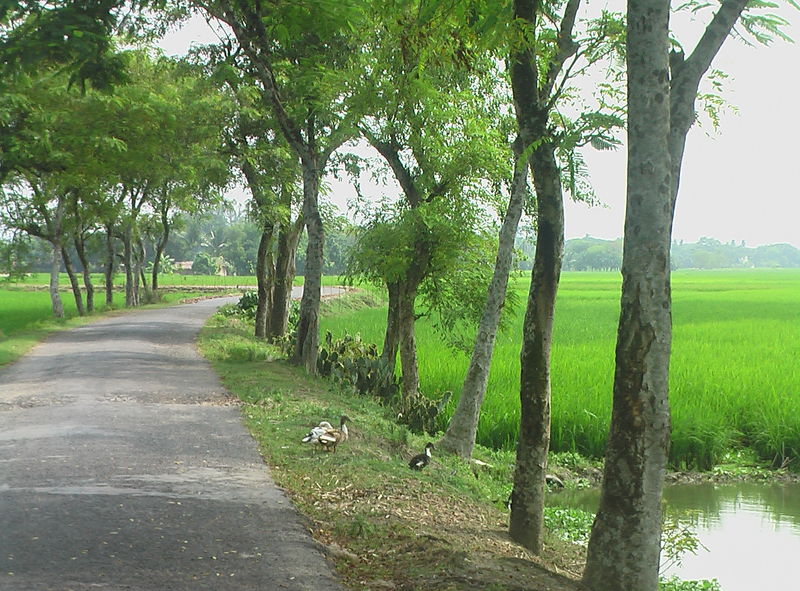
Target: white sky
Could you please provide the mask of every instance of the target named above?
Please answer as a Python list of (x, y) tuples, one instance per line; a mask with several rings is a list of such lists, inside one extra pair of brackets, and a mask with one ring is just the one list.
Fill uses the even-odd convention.
[[(739, 112), (724, 114), (718, 133), (710, 127), (693, 127), (688, 137), (673, 233), (674, 239), (694, 242), (704, 236), (724, 241), (744, 241), (749, 246), (786, 242), (800, 248), (800, 149), (797, 145), (800, 129), (800, 12), (787, 8), (778, 12), (793, 23), (786, 32), (799, 43), (791, 44), (778, 40), (770, 46), (747, 47), (735, 39), (727, 40), (711, 67), (729, 73), (724, 96)], [(587, 235), (614, 240), (622, 235), (625, 204), (625, 147), (615, 152), (586, 151), (585, 155), (596, 194), (605, 207), (588, 207), (579, 203), (567, 202), (565, 223), (567, 239)], [(171, 34), (160, 44), (167, 54), (183, 53), (192, 41), (204, 41), (209, 38), (205, 22), (196, 18), (180, 31)], [(675, 20), (672, 28), (681, 30), (676, 35), (688, 53), (691, 48), (691, 36), (698, 33), (689, 24)], [(333, 201), (343, 206), (356, 193), (344, 183), (332, 183)], [(623, 0), (601, 0), (588, 3), (592, 11), (605, 7), (620, 11), (624, 6)]]

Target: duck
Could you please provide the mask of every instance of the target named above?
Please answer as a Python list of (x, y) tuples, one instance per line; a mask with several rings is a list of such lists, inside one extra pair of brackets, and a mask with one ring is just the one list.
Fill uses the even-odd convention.
[(435, 448), (434, 443), (428, 442), (425, 446), (424, 452), (417, 455), (412, 458), (409, 462), (409, 468), (416, 470), (421, 470), (429, 464), (431, 459), (431, 450)]
[(338, 428), (332, 428), (328, 429), (318, 437), (318, 443), (325, 449), (334, 453), (338, 444), (348, 440), (349, 434), (346, 423), (351, 419), (346, 415), (342, 415), (340, 418), (340, 424)]
[(308, 433), (301, 441), (303, 443), (309, 443), (317, 445), (319, 444), (319, 436), (334, 428), (332, 426), (328, 421), (321, 421), (318, 425), (312, 428)]

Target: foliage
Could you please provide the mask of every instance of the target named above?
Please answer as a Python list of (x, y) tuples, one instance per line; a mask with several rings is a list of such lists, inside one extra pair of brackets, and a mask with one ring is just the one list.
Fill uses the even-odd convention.
[[(749, 247), (742, 241), (722, 242), (712, 238), (704, 237), (695, 242), (673, 241), (670, 258), (672, 270), (683, 269), (800, 268), (800, 250), (788, 244), (778, 244)], [(566, 271), (589, 271), (616, 270), (620, 268), (622, 259), (622, 240), (605, 240), (588, 237), (566, 240), (563, 264)], [(520, 241), (519, 246), (527, 252), (531, 250), (527, 243)], [(522, 269), (530, 268), (530, 263), (520, 265)]]
[[(704, 272), (683, 271), (672, 274), (674, 336), (671, 381), (673, 428), (671, 464), (675, 467), (708, 469), (720, 462), (731, 447), (746, 446), (757, 448), (760, 460), (780, 466), (785, 458), (800, 457), (800, 400), (795, 396), (798, 380), (793, 353), (799, 347), (796, 326), (798, 272), (789, 270)], [(555, 452), (572, 451), (595, 458), (603, 456), (610, 411), (609, 402), (619, 299), (620, 282), (618, 273), (565, 273), (560, 284), (554, 333), (552, 431), (551, 446)], [(522, 319), (517, 315), (511, 330), (499, 336), (478, 429), (478, 442), (487, 447), (513, 449), (517, 439), (519, 408), (519, 354), (518, 331)], [(422, 391), (456, 391), (463, 382), (468, 358), (443, 347), (428, 318), (418, 322), (417, 335)], [(385, 308), (350, 311), (322, 319), (322, 329), (336, 333), (359, 331), (366, 341), (381, 339), (385, 325)], [(528, 279), (518, 279), (513, 288), (525, 294)], [(445, 421), (452, 410), (449, 406), (440, 418)]]
[(317, 361), (318, 374), (347, 389), (351, 389), (361, 395), (374, 396), (383, 404), (392, 408), (400, 423), (408, 425), (412, 431), (434, 433), (436, 424), (436, 418), (450, 400), (451, 393), (446, 391), (438, 402), (418, 393), (414, 396), (402, 395), (398, 379), (378, 353), (377, 345), (364, 342), (359, 334), (351, 335), (346, 333), (342, 338), (334, 340), (331, 332), (327, 331)]
[(255, 319), (256, 311), (258, 304), (258, 292), (253, 290), (243, 292), (239, 300), (235, 305), (223, 307), (221, 313), (227, 316), (237, 316), (251, 321)]
[(706, 580), (682, 580), (676, 577), (659, 580), (659, 591), (722, 591), (722, 588), (716, 579)]
[(588, 543), (589, 533), (595, 516), (590, 512), (575, 508), (553, 507), (546, 507), (544, 513), (544, 522), (547, 529), (556, 532), (559, 537), (568, 541), (584, 544)]
[(697, 554), (699, 550), (708, 550), (699, 540), (693, 528), (697, 523), (697, 516), (691, 513), (673, 514), (668, 512), (663, 516), (662, 527), (660, 572), (666, 572), (669, 568), (681, 564), (683, 557), (686, 553)]
[(217, 269), (213, 259), (207, 252), (199, 252), (196, 256), (192, 264), (192, 272), (201, 275), (212, 275), (216, 273)]

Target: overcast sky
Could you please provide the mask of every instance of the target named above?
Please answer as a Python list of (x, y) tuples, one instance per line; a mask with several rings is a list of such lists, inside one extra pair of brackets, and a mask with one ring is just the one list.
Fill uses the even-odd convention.
[[(734, 39), (727, 39), (712, 67), (728, 72), (725, 97), (739, 112), (724, 113), (719, 131), (715, 132), (710, 126), (693, 128), (688, 136), (673, 234), (675, 239), (693, 242), (704, 236), (724, 241), (744, 241), (749, 246), (786, 242), (800, 248), (800, 149), (797, 144), (800, 132), (800, 44), (777, 41), (770, 46), (749, 47)], [(596, 195), (604, 205), (591, 207), (571, 202), (566, 205), (566, 238), (590, 236), (611, 239), (622, 236), (625, 202), (625, 149), (614, 152), (587, 151), (585, 155)], [(168, 54), (183, 53), (192, 41), (207, 42), (209, 34), (202, 21), (196, 18), (181, 31), (172, 34), (160, 44)], [(683, 20), (674, 19), (673, 29), (688, 53), (699, 30)], [(800, 42), (800, 12), (785, 8), (779, 13), (792, 22), (788, 35)], [(335, 182), (333, 200), (343, 206), (354, 193), (347, 185)], [(587, 2), (593, 11), (603, 7), (622, 10), (623, 0)]]

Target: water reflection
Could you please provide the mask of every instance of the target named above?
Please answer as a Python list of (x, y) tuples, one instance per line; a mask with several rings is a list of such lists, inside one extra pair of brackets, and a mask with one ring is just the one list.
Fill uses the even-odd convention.
[[(724, 591), (752, 591), (756, 589), (767, 589), (776, 591), (800, 589), (800, 579), (797, 575), (796, 563), (800, 558), (800, 484), (770, 485), (747, 484), (725, 485), (702, 484), (698, 485), (678, 485), (667, 487), (663, 494), (669, 514), (690, 515), (698, 538), (708, 551), (700, 550), (697, 555), (685, 555), (682, 564), (674, 567), (664, 574), (677, 576), (684, 579), (718, 579)], [(550, 497), (553, 504), (595, 511), (598, 503), (598, 491), (565, 491)]]

